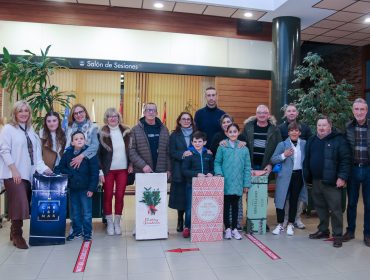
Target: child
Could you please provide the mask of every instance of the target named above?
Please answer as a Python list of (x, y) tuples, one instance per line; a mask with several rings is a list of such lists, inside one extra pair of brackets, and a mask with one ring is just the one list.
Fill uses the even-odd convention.
[[(226, 146), (220, 146), (217, 151), (215, 161), (215, 175), (224, 176), (224, 216), (225, 232), (224, 239), (230, 239), (233, 237), (238, 240), (242, 239), (242, 237), (237, 230), (238, 208), (238, 202), (243, 193), (243, 187), (246, 194), (250, 186), (251, 188), (251, 167), (249, 151), (247, 147), (238, 148), (239, 140), (237, 140), (240, 130), (238, 124), (232, 123), (227, 127), (226, 134), (228, 138)], [(230, 229), (230, 219), (229, 212), (230, 206), (232, 213), (232, 224)]]
[(187, 239), (190, 235), (191, 218), (192, 190), (192, 177), (213, 177), (213, 159), (212, 155), (208, 153), (206, 148), (205, 148), (207, 137), (205, 133), (199, 131), (195, 131), (192, 136), (192, 146), (189, 147), (189, 151), (193, 154), (184, 158), (182, 166), (182, 170), (183, 174), (186, 178), (186, 198), (185, 221), (185, 227), (183, 231), (183, 237)]
[(74, 168), (70, 165), (73, 159), (87, 149), (85, 137), (81, 131), (76, 131), (71, 136), (71, 146), (67, 148), (61, 159), (60, 163), (56, 168), (56, 173), (68, 174), (69, 178), (68, 185), (70, 196), (72, 218), (71, 216), (73, 231), (67, 238), (67, 241), (71, 241), (76, 238), (80, 238), (83, 236), (84, 241), (88, 241), (92, 239), (92, 196), (97, 187), (99, 178), (99, 165), (97, 156), (94, 156), (90, 159), (84, 157), (79, 166)]

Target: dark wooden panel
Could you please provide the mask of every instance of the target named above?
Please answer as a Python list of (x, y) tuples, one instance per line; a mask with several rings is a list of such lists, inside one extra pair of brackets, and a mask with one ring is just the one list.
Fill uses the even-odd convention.
[(0, 20), (31, 22), (91, 26), (133, 29), (192, 34), (215, 36), (230, 38), (251, 39), (256, 40), (271, 41), (271, 23), (263, 23), (263, 30), (260, 34), (242, 35), (238, 35), (236, 28), (236, 19), (220, 17), (199, 15), (183, 13), (178, 13), (140, 9), (127, 8), (67, 3), (54, 2), (37, 0), (0, 0)]

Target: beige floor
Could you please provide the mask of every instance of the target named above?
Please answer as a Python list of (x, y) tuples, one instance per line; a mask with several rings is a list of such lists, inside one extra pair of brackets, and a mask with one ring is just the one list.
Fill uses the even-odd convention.
[[(168, 240), (136, 241), (132, 235), (134, 224), (134, 196), (125, 196), (125, 218), (122, 223), (125, 233), (121, 236), (106, 236), (104, 227), (99, 219), (94, 220), (94, 238), (85, 273), (72, 273), (73, 268), (82, 242), (78, 240), (58, 246), (32, 247), (28, 250), (18, 250), (9, 243), (9, 222), (5, 222), (4, 226), (0, 231), (0, 280), (15, 279), (133, 279), (153, 280), (174, 279), (200, 280), (221, 279), (229, 280), (246, 279), (252, 280), (269, 279), (281, 279), (288, 280), (292, 279), (339, 280), (344, 279), (355, 280), (370, 280), (370, 248), (364, 245), (362, 239), (362, 233), (363, 209), (359, 208), (358, 227), (355, 240), (345, 244), (341, 249), (333, 248), (331, 243), (319, 240), (308, 240), (308, 234), (316, 230), (317, 218), (302, 218), (307, 226), (306, 230), (296, 230), (295, 236), (289, 237), (284, 234), (279, 236), (274, 236), (270, 233), (263, 236), (256, 236), (282, 258), (275, 261), (270, 259), (246, 238), (240, 241), (235, 240), (210, 243), (197, 243), (193, 244), (176, 232), (176, 212), (169, 209), (169, 230), (170, 234)], [(178, 254), (165, 252), (167, 249), (197, 247), (201, 251)], [(271, 198), (269, 202), (268, 219), (270, 226), (275, 226), (275, 215)], [(26, 224), (26, 233), (29, 228)]]

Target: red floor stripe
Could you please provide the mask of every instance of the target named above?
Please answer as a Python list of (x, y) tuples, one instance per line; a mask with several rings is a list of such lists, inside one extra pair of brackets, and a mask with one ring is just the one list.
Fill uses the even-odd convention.
[(84, 241), (81, 246), (81, 247), (73, 272), (75, 273), (84, 272), (88, 258), (92, 242), (93, 241)]
[(270, 258), (273, 260), (275, 260), (282, 259), (268, 247), (265, 245), (255, 237), (253, 235), (249, 234), (245, 234), (246, 237), (255, 245), (262, 251)]

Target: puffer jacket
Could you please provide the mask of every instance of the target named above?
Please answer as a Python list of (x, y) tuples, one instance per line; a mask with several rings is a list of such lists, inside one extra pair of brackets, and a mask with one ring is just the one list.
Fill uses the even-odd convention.
[[(265, 151), (262, 163), (262, 169), (264, 169), (267, 165), (271, 163), (270, 161), (273, 154), (277, 146), (282, 140), (279, 128), (276, 125), (276, 119), (271, 115), (268, 121), (270, 125), (268, 129), (267, 136)], [(244, 129), (242, 133), (246, 138), (247, 146), (249, 150), (251, 160), (252, 168), (254, 167), (253, 161), (254, 141), (254, 125), (257, 121), (256, 117), (253, 116), (244, 121)]]
[(214, 174), (214, 167), (213, 156), (209, 154), (208, 153), (206, 148), (204, 147), (201, 154), (193, 147), (191, 145), (188, 150), (192, 152), (192, 155), (184, 158), (182, 166), (182, 170), (183, 174), (186, 178), (187, 183), (191, 183), (193, 177), (197, 177), (198, 173), (207, 174), (209, 173)]
[[(340, 178), (346, 181), (348, 180), (350, 174), (351, 164), (351, 154), (350, 149), (348, 143), (342, 134), (333, 131), (323, 139), (325, 141), (325, 145), (323, 157), (323, 174), (322, 183), (327, 185), (336, 186), (336, 182), (338, 178)], [(306, 143), (305, 158), (303, 164), (303, 173), (305, 181), (309, 184), (312, 184), (312, 180), (313, 180), (310, 168), (310, 156), (311, 146), (313, 141), (317, 135), (310, 137)]]

